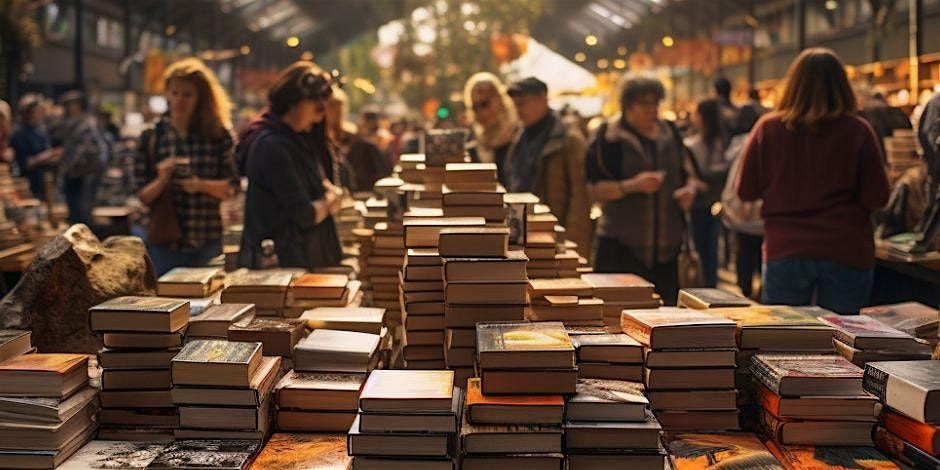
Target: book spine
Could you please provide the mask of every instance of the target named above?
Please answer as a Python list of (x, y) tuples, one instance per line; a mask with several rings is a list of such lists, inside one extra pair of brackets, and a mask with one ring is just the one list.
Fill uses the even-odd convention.
[(866, 364), (865, 367), (862, 386), (864, 390), (876, 396), (882, 403), (886, 403), (886, 392), (888, 377), (887, 373), (875, 367), (870, 364)]
[(762, 361), (758, 360), (756, 356), (751, 359), (750, 373), (758, 380), (777, 395), (780, 395), (779, 388), (782, 376), (778, 373), (775, 373), (771, 367), (770, 367)]

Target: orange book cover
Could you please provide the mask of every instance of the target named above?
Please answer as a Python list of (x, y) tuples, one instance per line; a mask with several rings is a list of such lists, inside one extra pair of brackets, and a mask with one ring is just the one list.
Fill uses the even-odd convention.
[(481, 387), (481, 382), (480, 378), (470, 378), (467, 385), (466, 402), (468, 407), (472, 407), (475, 405), (493, 405), (516, 406), (564, 406), (564, 398), (560, 395), (483, 395)]
[(348, 275), (338, 274), (325, 274), (309, 273), (301, 276), (294, 281), (293, 287), (310, 288), (344, 288), (347, 284), (349, 280)]
[(769, 412), (775, 416), (779, 416), (780, 397), (760, 383), (759, 385), (755, 385), (757, 398), (760, 405)]
[(41, 353), (20, 355), (0, 364), (0, 372), (10, 371), (50, 372), (62, 375), (68, 374), (79, 367), (87, 367), (87, 361), (89, 356), (80, 354), (63, 354)]
[(667, 434), (664, 439), (674, 470), (699, 470), (723, 468), (735, 468), (759, 470), (784, 470), (777, 460), (753, 434), (736, 432), (729, 433), (687, 433)]
[(932, 425), (920, 422), (895, 412), (886, 409), (882, 415), (884, 426), (887, 430), (925, 452), (934, 456), (940, 455), (940, 450), (935, 445), (935, 441), (938, 428)]
[(339, 434), (293, 434), (279, 433), (272, 436), (250, 468), (254, 470), (273, 469), (335, 470), (346, 470), (351, 459), (347, 454), (346, 436)]
[(852, 470), (856, 469), (877, 470), (899, 470), (900, 468), (886, 457), (872, 447), (848, 446), (780, 446), (772, 440), (767, 440), (764, 444), (787, 470)]

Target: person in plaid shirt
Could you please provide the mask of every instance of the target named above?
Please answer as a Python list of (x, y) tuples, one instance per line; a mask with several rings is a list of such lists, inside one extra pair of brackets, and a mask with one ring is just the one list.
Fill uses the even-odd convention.
[(233, 194), (233, 183), (237, 177), (234, 160), (234, 143), (231, 135), (230, 104), (228, 97), (212, 71), (198, 59), (188, 58), (172, 64), (164, 75), (169, 112), (141, 136), (140, 151), (135, 163), (135, 180), (138, 186), (137, 195), (148, 206), (153, 205), (165, 191), (171, 191), (173, 203), (180, 230), (179, 240), (165, 244), (155, 243), (151, 227), (148, 249), (158, 276), (175, 267), (205, 266), (211, 259), (221, 254), (223, 230), (219, 203)]

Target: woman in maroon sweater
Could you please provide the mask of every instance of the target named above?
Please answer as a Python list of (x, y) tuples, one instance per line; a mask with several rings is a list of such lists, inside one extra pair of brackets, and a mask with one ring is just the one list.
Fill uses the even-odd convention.
[(842, 64), (832, 50), (815, 48), (803, 51), (788, 71), (786, 90), (777, 111), (765, 117), (756, 125), (744, 148), (737, 188), (742, 200), (763, 200), (762, 216), (765, 222), (763, 289), (763, 302), (768, 304), (809, 305), (815, 294), (818, 305), (843, 314), (854, 314), (867, 302), (871, 288), (874, 259), (874, 244), (871, 213), (887, 204), (889, 189), (879, 145), (872, 127), (857, 115), (857, 104)]

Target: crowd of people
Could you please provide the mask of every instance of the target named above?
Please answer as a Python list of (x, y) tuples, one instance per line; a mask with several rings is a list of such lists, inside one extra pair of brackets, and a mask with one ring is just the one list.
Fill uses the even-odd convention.
[[(652, 281), (666, 304), (675, 304), (682, 278), (682, 255), (694, 247), (700, 258), (702, 286), (715, 287), (719, 282), (719, 267), (734, 259), (738, 285), (744, 294), (774, 304), (817, 304), (839, 312), (856, 312), (868, 298), (874, 263), (873, 215), (886, 205), (890, 193), (881, 138), (911, 121), (886, 118), (877, 96), (857, 96), (837, 55), (826, 49), (807, 49), (795, 60), (785, 80), (785, 90), (774, 111), (764, 108), (755, 89), (739, 107), (732, 103), (730, 81), (716, 78), (712, 95), (699, 101), (685, 122), (663, 120), (664, 84), (653, 78), (629, 77), (621, 84), (619, 114), (585, 123), (550, 107), (548, 85), (532, 76), (504, 84), (497, 76), (483, 71), (468, 78), (464, 90), (465, 118), (473, 139), (465, 146), (472, 161), (496, 163), (500, 182), (510, 192), (532, 192), (548, 206), (582, 254), (590, 254), (596, 272), (634, 272)], [(134, 142), (134, 195), (149, 208), (149, 221), (139, 229), (159, 274), (177, 266), (202, 266), (222, 252), (221, 203), (241, 190), (240, 178), (247, 178), (239, 265), (257, 268), (265, 265), (265, 247), (272, 243), (280, 266), (310, 268), (338, 265), (343, 257), (334, 219), (346, 193), (369, 191), (377, 180), (391, 173), (400, 155), (417, 151), (418, 127), (405, 121), (383, 130), (379, 109), (358, 109), (358, 123), (349, 122), (348, 100), (336, 76), (305, 60), (286, 67), (270, 87), (265, 110), (235, 134), (230, 99), (212, 71), (196, 58), (171, 64), (164, 77), (168, 109)], [(0, 152), (16, 166), (38, 199), (61, 193), (68, 204), (70, 222), (89, 222), (96, 184), (120, 137), (107, 120), (90, 116), (82, 93), (72, 92), (60, 97), (61, 113), (50, 116), (50, 101), (31, 94), (18, 101), (15, 131), (10, 124), (10, 110), (0, 105)], [(939, 100), (920, 123), (926, 152), (936, 152)], [(751, 282), (758, 271), (762, 274), (759, 294)], [(599, 207), (599, 218), (592, 219), (592, 206)]]

